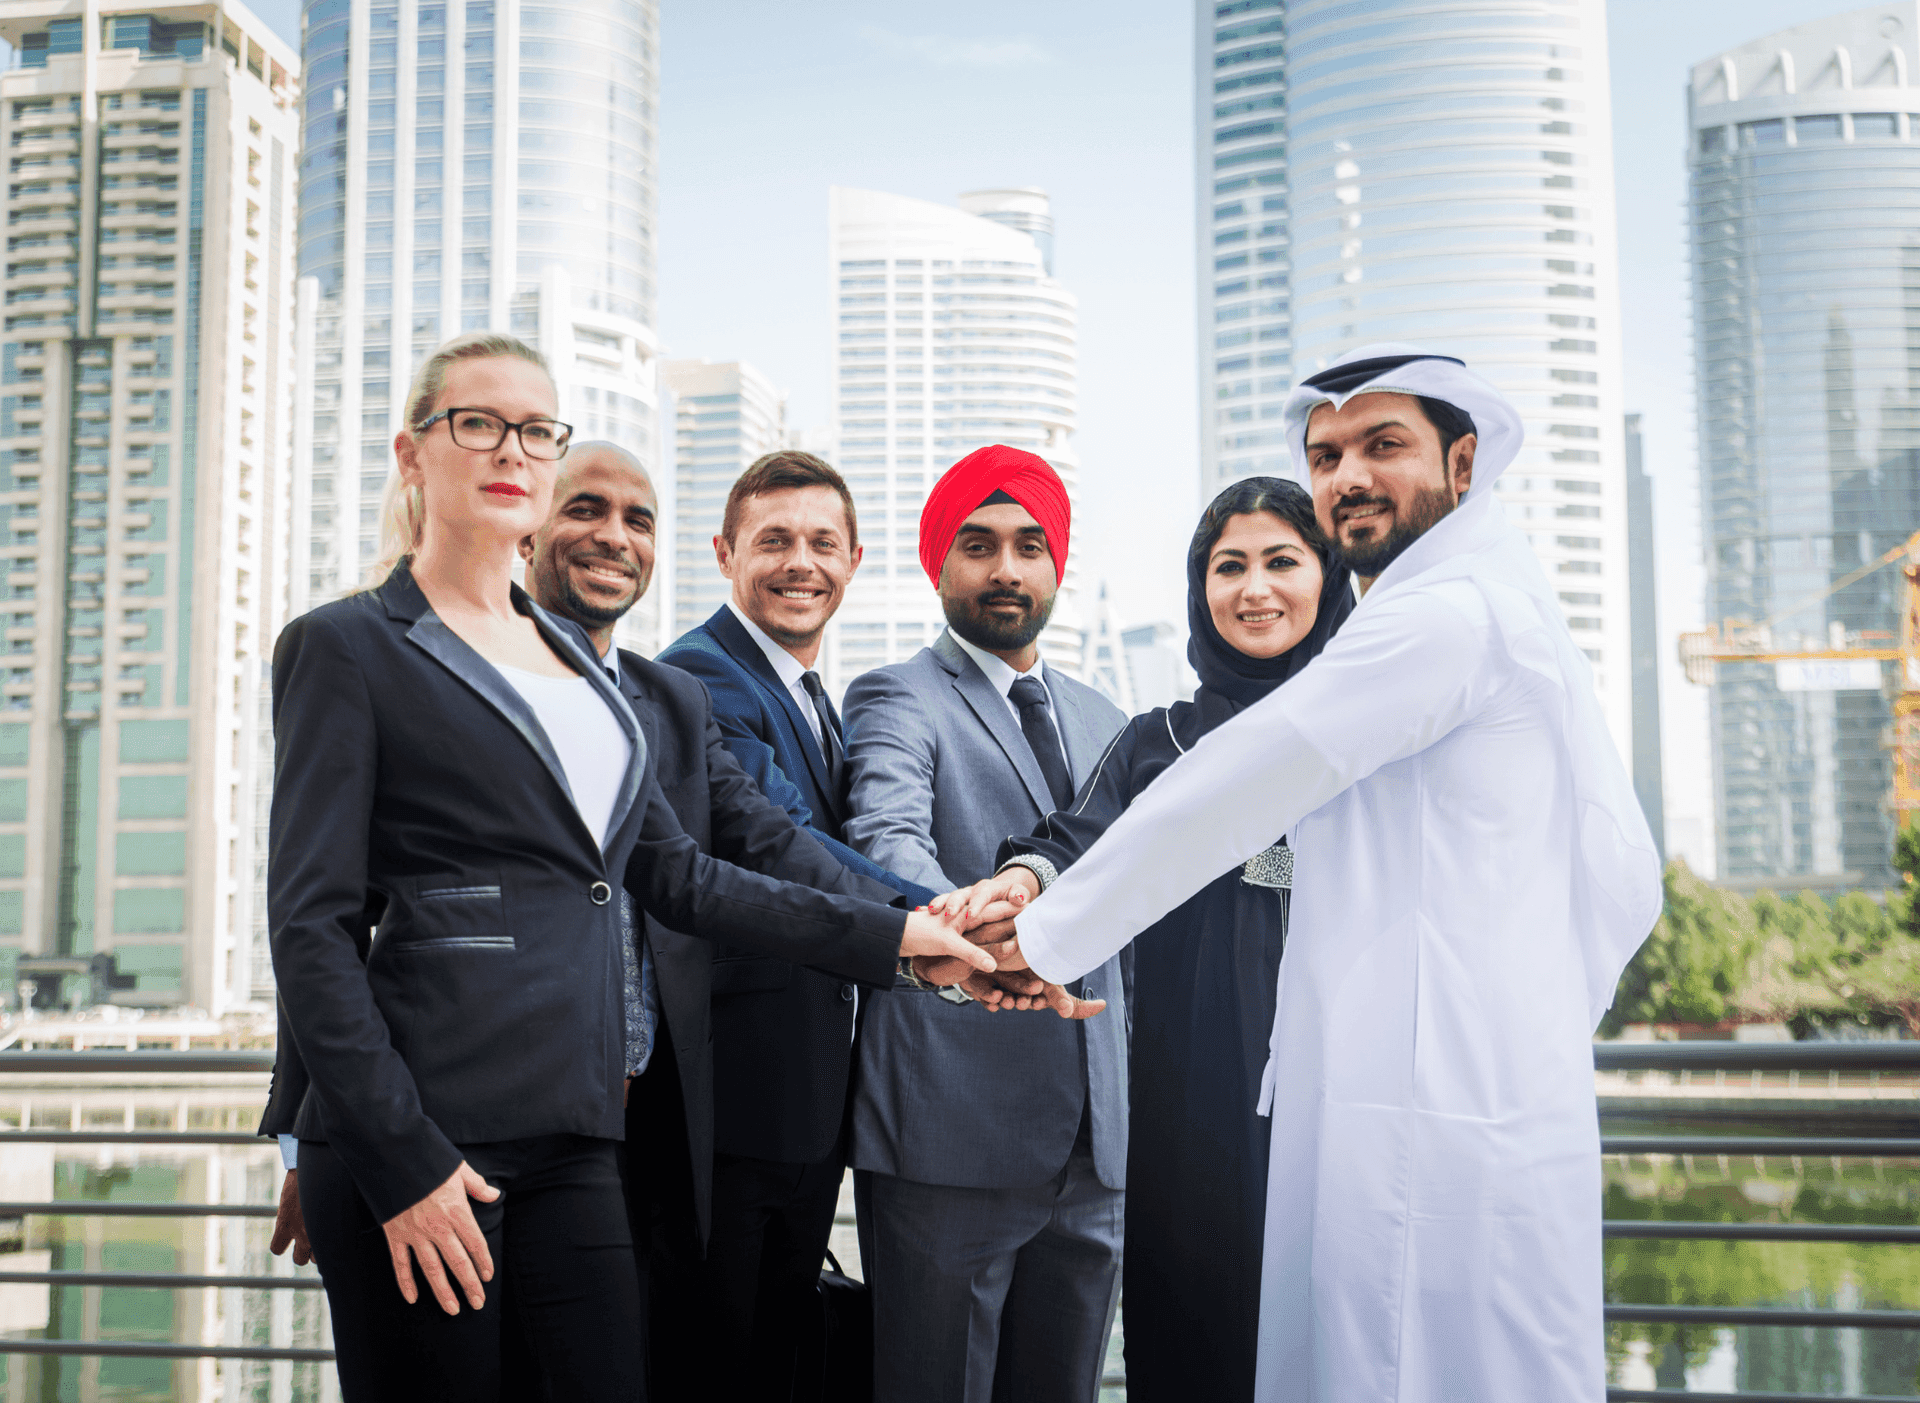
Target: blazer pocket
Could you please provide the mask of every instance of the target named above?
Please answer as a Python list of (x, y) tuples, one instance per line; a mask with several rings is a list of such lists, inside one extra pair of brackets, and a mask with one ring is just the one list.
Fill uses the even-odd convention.
[(794, 967), (789, 962), (769, 957), (716, 957), (711, 966), (711, 992), (713, 996), (784, 989), (788, 984)]
[(386, 941), (393, 954), (447, 952), (462, 950), (514, 950), (515, 943), (507, 928), (501, 887), (497, 884), (431, 885), (436, 880), (430, 878), (420, 884), (402, 913), (390, 906)]

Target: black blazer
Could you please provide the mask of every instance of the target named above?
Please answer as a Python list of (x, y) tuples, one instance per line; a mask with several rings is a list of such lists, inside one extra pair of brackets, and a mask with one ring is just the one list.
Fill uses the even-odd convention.
[[(903, 912), (855, 898), (781, 883), (707, 858), (678, 825), (657, 783), (657, 757), (578, 626), (551, 618), (516, 588), (513, 604), (604, 698), (632, 744), (604, 851), (581, 820), (552, 747), (518, 691), (434, 615), (403, 562), (382, 587), (322, 606), (288, 624), (276, 646), (273, 683), (276, 765), (269, 847), (269, 926), (275, 972), (292, 1047), (310, 1080), (290, 1128), (300, 1138), (330, 1141), (381, 1221), (418, 1201), (454, 1172), (461, 1144), (562, 1133), (622, 1139), (623, 1023), (619, 908), (609, 883), (622, 880), (638, 907), (680, 929), (804, 961), (880, 989), (892, 985)], [(794, 829), (776, 847), (807, 841)], [(288, 1129), (270, 1116), (263, 1134)]]
[[(684, 671), (620, 649), (621, 686), (657, 759), (658, 781), (667, 803), (702, 851), (769, 876), (884, 902), (895, 897), (891, 889), (851, 872), (810, 837), (788, 841), (796, 826), (788, 813), (765, 796), (726, 745), (704, 685)], [(654, 957), (656, 985), (668, 1038), (678, 1065), (692, 1165), (698, 1236), (704, 1246), (711, 1223), (712, 1169), (715, 1135), (713, 1026), (709, 1011), (715, 947), (644, 917), (645, 933)]]
[[(713, 966), (713, 1045), (715, 1144), (721, 1152), (775, 1161), (813, 1163), (827, 1158), (841, 1130), (852, 1067), (855, 997), (850, 983), (751, 950), (716, 947)], [(663, 651), (659, 660), (691, 673), (707, 686), (720, 731), (749, 776), (844, 865), (905, 895), (912, 905), (926, 904), (936, 893), (891, 874), (841, 841), (848, 795), (829, 786), (824, 758), (809, 724), (750, 634), (725, 605)]]

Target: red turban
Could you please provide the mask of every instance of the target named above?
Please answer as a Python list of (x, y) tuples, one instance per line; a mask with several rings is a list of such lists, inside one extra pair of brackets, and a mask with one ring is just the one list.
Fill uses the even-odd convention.
[(919, 537), (920, 559), (928, 578), (938, 587), (942, 565), (964, 521), (996, 492), (1004, 492), (1032, 515), (1043, 529), (1056, 568), (1057, 582), (1063, 581), (1069, 546), (1071, 507), (1064, 484), (1048, 462), (1035, 454), (1003, 445), (991, 445), (974, 451), (954, 464), (931, 490), (921, 516)]

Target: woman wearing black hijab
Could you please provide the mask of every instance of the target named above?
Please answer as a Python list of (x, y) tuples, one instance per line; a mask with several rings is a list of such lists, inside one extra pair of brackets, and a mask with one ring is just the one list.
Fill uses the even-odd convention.
[[(1270, 1121), (1255, 1113), (1272, 1025), (1291, 885), (1292, 856), (1277, 833), (1275, 847), (1215, 881), (1132, 942), (1129, 990), (1132, 1027), (1131, 1102), (1123, 1288), (1128, 1393), (1136, 1403), (1202, 1398), (1226, 1403), (1253, 1398)], [(1353, 607), (1350, 574), (1332, 559), (1306, 491), (1291, 482), (1265, 477), (1241, 480), (1217, 496), (1202, 516), (1188, 553), (1189, 659), (1202, 681), (1194, 700), (1136, 716), (1116, 739), (1069, 811), (1051, 814), (1032, 837), (1007, 840), (999, 860), (1031, 866), (1044, 883), (1090, 848), (1145, 787), (1204, 734), (1278, 687), (1321, 651)]]

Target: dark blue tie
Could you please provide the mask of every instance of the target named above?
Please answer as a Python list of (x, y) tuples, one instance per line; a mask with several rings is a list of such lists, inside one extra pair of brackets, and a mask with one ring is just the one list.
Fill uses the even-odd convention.
[(817, 671), (807, 670), (801, 680), (818, 720), (821, 732), (821, 747), (827, 768), (829, 783), (838, 793), (844, 756), (839, 738), (837, 722)]
[(1049, 714), (1046, 689), (1038, 678), (1023, 675), (1012, 684), (1009, 695), (1019, 712), (1023, 732), (1044, 776), (1056, 810), (1069, 808), (1074, 797), (1070, 774), (1057, 729)]

